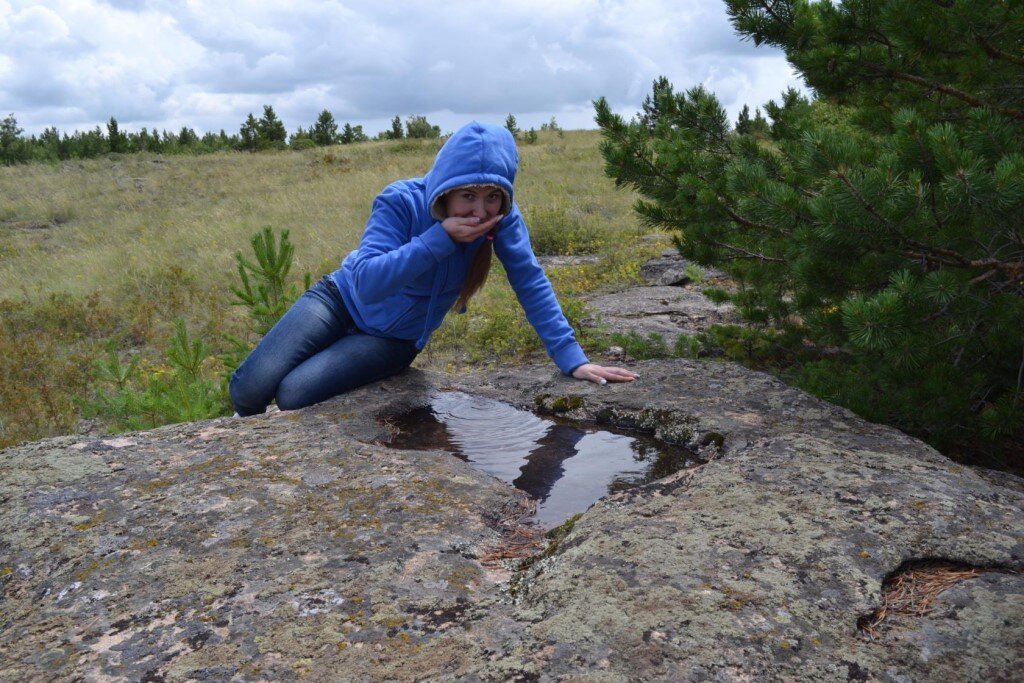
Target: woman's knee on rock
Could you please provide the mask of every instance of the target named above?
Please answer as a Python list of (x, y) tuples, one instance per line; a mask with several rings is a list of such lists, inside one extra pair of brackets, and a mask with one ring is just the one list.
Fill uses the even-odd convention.
[(308, 387), (300, 382), (290, 381), (286, 377), (278, 387), (276, 395), (276, 404), (280, 410), (293, 410), (305, 407), (318, 401), (309, 394)]
[(231, 403), (235, 410), (242, 415), (250, 415), (265, 412), (267, 401), (260, 401), (260, 386), (236, 370), (231, 376), (228, 387), (228, 392)]

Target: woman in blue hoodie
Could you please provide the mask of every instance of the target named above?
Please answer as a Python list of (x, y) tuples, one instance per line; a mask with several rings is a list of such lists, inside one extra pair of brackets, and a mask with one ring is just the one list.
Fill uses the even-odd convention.
[(229, 390), (233, 405), (240, 416), (262, 413), (273, 399), (283, 411), (307, 406), (407, 369), (452, 306), (462, 313), (469, 298), (484, 284), (494, 252), (503, 265), (513, 290), (550, 357), (564, 374), (598, 383), (632, 381), (637, 376), (628, 370), (591, 364), (578, 343), (532, 250), (525, 224), (512, 196), (518, 158), (514, 140), (505, 128), (473, 122), (457, 131), (440, 150), (430, 171), (422, 178), (395, 181), (377, 196), (359, 247), (345, 258), (340, 268), (307, 290), (232, 374)]

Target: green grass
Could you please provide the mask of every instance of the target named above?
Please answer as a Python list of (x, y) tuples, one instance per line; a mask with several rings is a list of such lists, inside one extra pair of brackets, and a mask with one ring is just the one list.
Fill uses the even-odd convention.
[[(374, 196), (390, 181), (427, 172), (440, 144), (435, 141), (402, 141), (259, 154), (227, 153), (198, 156), (113, 155), (102, 159), (0, 168), (0, 445), (74, 431), (80, 417), (78, 405), (98, 395), (96, 363), (106, 357), (110, 342), (125, 361), (133, 357), (152, 374), (165, 371), (164, 355), (178, 317), (208, 348), (207, 368), (218, 373), (217, 356), (227, 349), (223, 334), (246, 336), (245, 311), (233, 305), (229, 286), (236, 282), (234, 251), (248, 252), (249, 236), (266, 225), (289, 230), (296, 254), (291, 274), (296, 281), (308, 270), (315, 278), (336, 268), (345, 254), (357, 245)], [(604, 176), (597, 131), (571, 131), (562, 136), (542, 131), (536, 144), (522, 146), (516, 195), (542, 253), (596, 253), (598, 264), (552, 268), (548, 272), (570, 320), (582, 317), (581, 296), (607, 284), (637, 280), (639, 265), (653, 248), (639, 244), (641, 229), (631, 210), (634, 197)], [(450, 316), (416, 364), (423, 367), (456, 367), (464, 363), (503, 363), (545, 357), (497, 264), (488, 284), (471, 304), (469, 314)], [(585, 347), (590, 332), (580, 330)]]

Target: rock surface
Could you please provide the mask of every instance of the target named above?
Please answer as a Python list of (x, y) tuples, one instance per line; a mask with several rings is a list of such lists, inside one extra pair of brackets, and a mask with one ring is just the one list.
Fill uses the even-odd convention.
[[(569, 380), (542, 366), (490, 374), (440, 375), (413, 371), (309, 409), (242, 419), (221, 419), (102, 439), (57, 438), (0, 451), (0, 680), (291, 680), (378, 680), (989, 681), (1018, 679), (1024, 657), (1024, 488), (953, 463), (913, 438), (863, 420), (758, 373), (722, 362), (655, 361), (637, 364), (640, 382), (603, 387)], [(531, 506), (524, 496), (444, 452), (397, 451), (380, 446), (390, 428), (374, 417), (425, 404), (437, 389), (460, 389), (575, 419), (640, 429), (703, 451), (710, 463), (602, 500), (586, 511), (558, 546), (548, 549), (525, 519)], [(886, 603), (888, 588), (925, 559), (975, 571), (932, 599), (925, 614), (895, 606), (867, 632), (860, 627)], [(535, 561), (522, 573), (501, 559), (532, 554)]]
[(701, 292), (710, 286), (728, 291), (735, 288), (722, 271), (705, 268), (697, 269), (703, 273), (698, 282), (692, 279), (687, 268), (691, 265), (674, 250), (668, 250), (660, 258), (651, 260), (642, 267), (641, 274), (648, 286), (632, 287), (616, 292), (598, 294), (585, 299), (592, 316), (581, 321), (586, 325), (602, 327), (612, 333), (625, 334), (635, 332), (645, 337), (652, 333), (660, 335), (670, 344), (681, 334), (693, 335), (706, 330), (715, 324), (739, 324), (739, 317), (730, 303), (716, 304)]

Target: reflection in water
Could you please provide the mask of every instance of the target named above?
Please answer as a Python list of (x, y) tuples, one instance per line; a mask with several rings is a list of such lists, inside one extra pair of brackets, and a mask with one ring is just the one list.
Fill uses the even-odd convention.
[(606, 431), (569, 425), (542, 418), (504, 403), (459, 392), (443, 392), (433, 396), (431, 406), (386, 418), (400, 430), (389, 446), (406, 449), (441, 449), (449, 451), (486, 472), (521, 489), (538, 501), (538, 521), (546, 527), (555, 526), (577, 512), (581, 512), (604, 495), (658, 479), (698, 461), (687, 450), (659, 443), (648, 437), (617, 434)]

